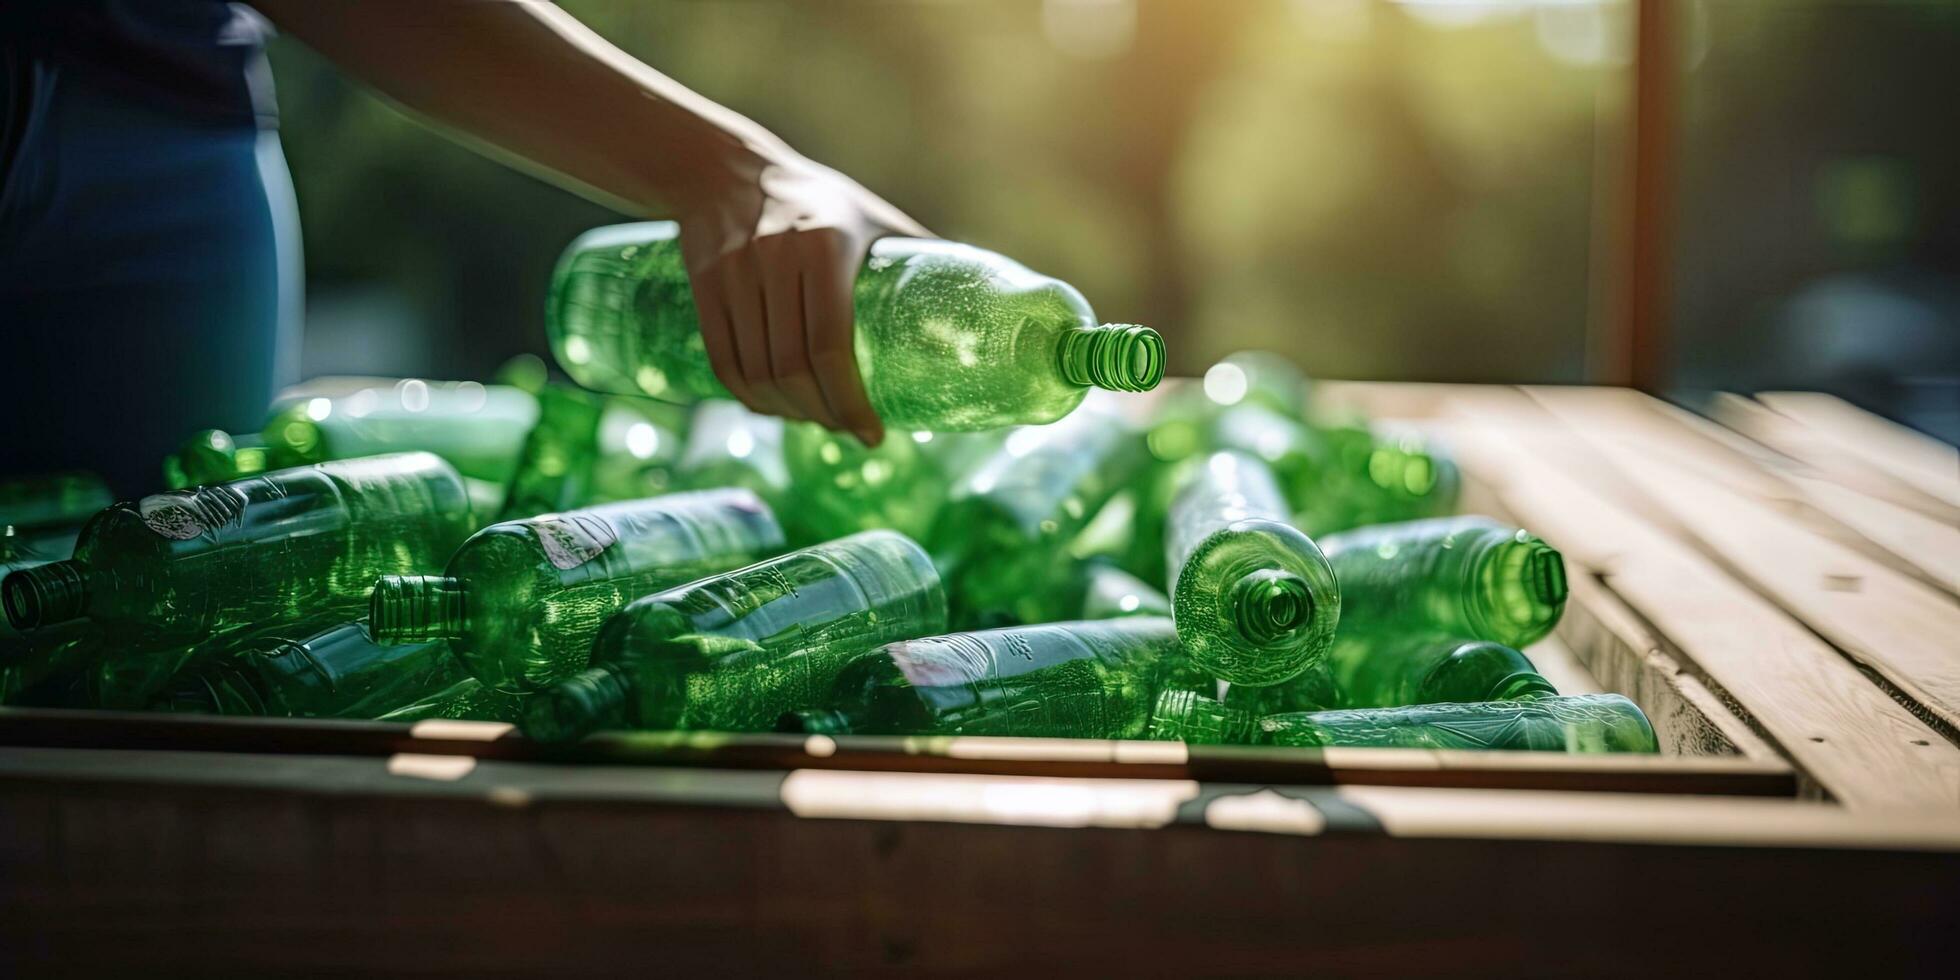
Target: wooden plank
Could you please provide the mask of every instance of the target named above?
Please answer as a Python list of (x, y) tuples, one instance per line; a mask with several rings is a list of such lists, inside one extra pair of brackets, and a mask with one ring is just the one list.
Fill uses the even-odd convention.
[(1528, 444), (1529, 430), (1503, 418), (1479, 420), (1479, 407), (1465, 403), (1451, 413), (1462, 423), (1453, 430), (1460, 457), (1496, 488), (1505, 503), (1565, 554), (1570, 563), (1596, 574), (1647, 623), (1651, 623), (1717, 691), (1732, 699), (1786, 756), (1840, 802), (1858, 809), (1904, 806), (1950, 807), (1960, 802), (1960, 749), (1889, 697), (1826, 643), (1697, 552), (1566, 473), (1562, 439), (1542, 433)]
[(1817, 475), (1870, 496), (1919, 511), (1946, 524), (1960, 524), (1960, 508), (1946, 503), (1875, 466), (1819, 432), (1748, 397), (1725, 393), (1716, 395), (1708, 406), (1709, 415), (1723, 426), (1812, 468)]
[[(1643, 488), (1707, 553), (1862, 664), (1868, 666), (1948, 728), (1960, 724), (1960, 604), (1952, 596), (1867, 557), (1730, 488), (1734, 481), (1709, 478), (1695, 463), (1713, 458), (1701, 436), (1630, 401), (1645, 398), (1627, 391), (1571, 390), (1531, 392), (1615, 465), (1622, 478)], [(1747, 465), (1730, 462), (1730, 470), (1747, 470)]]
[(1177, 742), (961, 737), (838, 736), (703, 732), (605, 732), (568, 746), (541, 745), (518, 736), (505, 725), (462, 722), (418, 723), (413, 726), (375, 722), (211, 717), (0, 708), (0, 745), (157, 751), (252, 752), (273, 756), (324, 754), (374, 756), (396, 759), (406, 774), (441, 777), (467, 761), (534, 761), (573, 765), (622, 765), (766, 770), (819, 769), (1089, 778), (1180, 779), (1324, 786), (1358, 784), (1792, 796), (1797, 790), (1792, 771), (1775, 759), (1405, 750), (1318, 750), (1247, 746), (1187, 746)]
[(1951, 507), (1960, 507), (1960, 449), (1867, 412), (1829, 394), (1805, 392), (1768, 392), (1757, 394), (1757, 399), (1770, 409), (1805, 426), (1842, 451), (1863, 459), (1869, 464)]
[(1926, 580), (1952, 594), (1960, 594), (1960, 525), (1948, 524), (1925, 514), (1826, 480), (1792, 476), (1792, 480), (1815, 506), (1906, 564)]

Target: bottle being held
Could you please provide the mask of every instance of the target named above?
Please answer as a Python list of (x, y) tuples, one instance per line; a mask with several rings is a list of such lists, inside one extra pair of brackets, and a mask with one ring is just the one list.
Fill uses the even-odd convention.
[(1288, 523), (1288, 508), (1268, 469), (1258, 460), (1240, 453), (1222, 452), (1188, 463), (1171, 507), (1164, 543), (1177, 631), (1192, 662), (1224, 682), (1255, 687), (1281, 683), (1322, 662), (1343, 614), (1344, 588), (1337, 587), (1335, 572), (1314, 542)]
[(896, 640), (945, 632), (945, 599), (933, 563), (913, 541), (891, 531), (871, 531), (795, 552), (637, 600), (610, 621), (592, 648), (591, 667), (533, 697), (523, 720), (526, 734), (544, 741), (567, 741), (603, 728), (769, 730), (783, 714), (814, 706), (829, 689), (837, 671), (857, 655)]
[(1169, 690), (1158, 697), (1149, 728), (1150, 738), (1201, 744), (1251, 744), (1308, 748), (1356, 747), (1530, 751), (1657, 753), (1657, 741), (1649, 720), (1633, 702), (1618, 694), (1578, 695), (1483, 703), (1434, 704), (1405, 707), (1257, 715), (1184, 690)]
[[(1147, 327), (1099, 324), (1078, 291), (993, 252), (945, 241), (890, 237), (875, 242), (854, 286), (855, 351), (870, 404), (887, 425), (899, 430), (966, 431), (1051, 422), (1071, 412), (1092, 386), (1119, 391), (1146, 391), (1158, 384), (1164, 368), (1163, 339)], [(674, 222), (650, 222), (593, 229), (570, 245), (553, 275), (546, 325), (557, 360), (578, 383), (597, 390), (645, 395), (682, 402), (731, 397), (714, 375), (704, 347)]]
[(1051, 623), (898, 641), (857, 659), (838, 673), (826, 707), (793, 713), (779, 720), (780, 729), (833, 734), (929, 734), (1134, 739), (1144, 736), (1154, 698), (1181, 661), (1176, 633), (1169, 620), (1159, 616), (1109, 620)]
[(83, 618), (109, 629), (196, 640), (206, 634), (317, 615), (357, 614), (377, 576), (422, 572), (436, 567), (471, 531), (472, 515), (463, 481), (449, 464), (429, 453), (405, 453), (331, 462), (285, 470), (233, 482), (159, 494), (114, 505), (88, 521), (71, 559), (11, 573), (0, 586), (8, 618), (23, 632)]
[(1343, 628), (1357, 634), (1371, 635), (1395, 631), (1444, 635), (1491, 641), (1522, 649), (1547, 635), (1558, 622), (1568, 593), (1563, 560), (1556, 550), (1524, 530), (1483, 517), (1453, 517), (1370, 526), (1319, 538), (1352, 609)]
[(586, 666), (595, 636), (612, 615), (637, 598), (722, 571), (747, 565), (782, 550), (785, 537), (772, 511), (747, 489), (718, 489), (621, 502), (491, 525), (472, 536), (456, 550), (441, 576), (393, 575), (374, 583), (368, 616), (377, 642), (417, 644), (442, 638), (472, 675), (493, 688), (512, 692), (533, 691), (562, 680)]

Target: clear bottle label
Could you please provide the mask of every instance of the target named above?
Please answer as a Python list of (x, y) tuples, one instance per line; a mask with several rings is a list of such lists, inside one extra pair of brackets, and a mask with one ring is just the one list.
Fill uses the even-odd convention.
[(245, 495), (235, 488), (221, 485), (187, 490), (171, 491), (142, 498), (138, 503), (139, 512), (146, 525), (157, 534), (168, 539), (181, 541), (193, 539), (237, 521), (243, 513), (247, 502)]
[(531, 526), (547, 558), (553, 566), (562, 571), (572, 570), (597, 557), (618, 540), (617, 533), (607, 521), (588, 515), (564, 515), (531, 522)]

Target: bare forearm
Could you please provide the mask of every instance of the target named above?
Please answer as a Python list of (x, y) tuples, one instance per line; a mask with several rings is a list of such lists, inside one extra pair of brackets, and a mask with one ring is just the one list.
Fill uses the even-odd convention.
[(769, 157), (788, 151), (765, 130), (628, 56), (552, 4), (530, 0), (262, 0), (256, 5), (280, 27), (385, 94), (465, 138), (520, 160), (579, 190), (636, 214), (672, 214), (688, 199), (713, 193), (712, 183), (753, 180)]

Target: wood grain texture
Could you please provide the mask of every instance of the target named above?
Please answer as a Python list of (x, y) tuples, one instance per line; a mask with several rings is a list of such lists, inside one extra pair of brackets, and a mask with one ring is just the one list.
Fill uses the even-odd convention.
[(1837, 799), (1853, 809), (1905, 806), (1951, 807), (1960, 803), (1960, 749), (1906, 710), (1814, 634), (1701, 554), (1568, 473), (1593, 462), (1574, 462), (1567, 449), (1574, 436), (1548, 417), (1542, 426), (1520, 426), (1512, 418), (1481, 416), (1479, 406), (1466, 402), (1455, 409), (1457, 445), (1466, 465), (1493, 484), (1506, 504), (1578, 566), (1593, 573), (1674, 646), (1712, 686), (1742, 706), (1775, 746)]
[(1648, 398), (1628, 391), (1531, 389), (1532, 395), (1613, 464), (1619, 478), (1640, 487), (1710, 556), (1862, 664), (1872, 669), (1946, 726), (1960, 725), (1960, 600), (1816, 532), (1760, 500), (1784, 482), (1764, 474), (1754, 493), (1740, 489), (1754, 466), (1730, 456), (1696, 432), (1653, 409)]
[(1837, 448), (1902, 481), (1950, 507), (1960, 507), (1960, 449), (1855, 407), (1833, 395), (1805, 392), (1765, 392), (1756, 397), (1766, 407), (1801, 424)]

